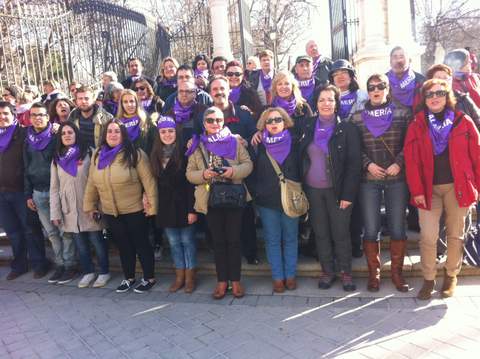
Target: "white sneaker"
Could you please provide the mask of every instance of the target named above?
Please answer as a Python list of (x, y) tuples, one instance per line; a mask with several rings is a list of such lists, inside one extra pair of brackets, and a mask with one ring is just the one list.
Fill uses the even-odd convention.
[(104, 287), (110, 279), (111, 277), (109, 273), (105, 274), (100, 274), (96, 280), (93, 285), (94, 288)]
[(95, 273), (88, 273), (83, 276), (79, 282), (78, 285), (79, 288), (84, 288), (89, 287), (90, 283), (95, 279)]

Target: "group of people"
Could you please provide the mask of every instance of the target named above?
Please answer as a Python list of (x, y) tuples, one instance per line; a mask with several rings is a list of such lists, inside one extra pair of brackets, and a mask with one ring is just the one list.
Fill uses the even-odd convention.
[[(398, 292), (410, 290), (402, 272), (406, 250), (406, 218), (420, 229), (420, 251), (424, 282), (417, 298), (430, 299), (435, 287), (438, 232), (441, 227), (446, 226), (447, 252), (441, 295), (449, 298), (454, 292), (461, 267), (465, 221), (473, 204), (477, 204), (480, 185), (480, 145), (478, 128), (480, 115), (480, 77), (472, 72), (470, 54), (461, 48), (448, 53), (443, 64), (433, 65), (425, 76), (414, 71), (405, 48), (395, 46), (390, 53), (390, 71), (370, 75), (362, 91), (353, 66), (344, 58), (333, 62), (320, 54), (315, 40), (306, 43), (306, 55), (298, 56), (292, 71), (275, 71), (272, 51), (264, 50), (244, 67), (240, 61), (196, 55), (191, 67), (167, 56), (162, 62), (159, 77), (154, 81), (143, 74), (141, 61), (135, 57), (128, 61), (129, 75), (121, 84), (113, 71), (102, 75), (102, 91), (97, 94), (89, 86), (71, 83), (72, 100), (61, 93), (53, 80), (43, 83), (45, 94), (38, 102), (26, 89), (21, 98), (30, 97), (30, 105), (14, 95), (14, 87), (5, 87), (0, 104), (0, 226), (5, 229), (14, 251), (8, 280), (13, 280), (32, 268), (35, 279), (46, 276), (50, 266), (45, 254), (44, 235), (48, 237), (54, 253), (55, 269), (48, 282), (64, 284), (75, 278), (78, 257), (82, 274), (78, 287), (103, 287), (110, 279), (107, 241), (112, 240), (118, 248), (124, 277), (116, 292), (146, 292), (156, 283), (154, 249), (148, 233), (167, 237), (175, 270), (175, 279), (168, 290), (195, 291), (197, 259), (197, 232), (202, 230), (212, 243), (217, 277), (213, 298), (222, 299), (230, 288), (235, 298), (245, 294), (241, 281), (242, 254), (251, 264), (257, 263), (256, 216), (260, 217), (268, 262), (271, 267), (273, 292), (295, 290), (299, 232), (310, 226), (322, 271), (318, 287), (327, 290), (339, 278), (345, 292), (357, 289), (352, 274), (352, 257), (366, 256), (369, 274), (367, 290), (380, 290), (380, 243), (384, 229), (390, 236), (391, 279)], [(308, 202), (308, 215), (293, 215), (285, 207), (285, 181), (300, 183)], [(144, 274), (136, 283), (137, 256)], [(98, 263), (98, 276), (91, 258), (92, 246)], [(386, 221), (382, 221), (381, 207), (385, 207)]]

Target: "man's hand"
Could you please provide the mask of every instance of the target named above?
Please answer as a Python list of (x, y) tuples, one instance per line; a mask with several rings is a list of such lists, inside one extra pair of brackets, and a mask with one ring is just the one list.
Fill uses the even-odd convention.
[(33, 199), (29, 198), (31, 199), (27, 199), (27, 206), (30, 210), (35, 211), (37, 211), (37, 208), (33, 200)]

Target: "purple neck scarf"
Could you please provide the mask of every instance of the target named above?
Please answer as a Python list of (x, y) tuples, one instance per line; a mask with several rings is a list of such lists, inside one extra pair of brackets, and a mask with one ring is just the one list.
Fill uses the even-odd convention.
[(78, 145), (75, 145), (68, 148), (68, 149), (63, 156), (59, 156), (57, 163), (63, 170), (72, 176), (76, 177), (78, 169), (77, 163), (80, 155), (80, 150)]
[(161, 85), (162, 87), (171, 88), (176, 88), (177, 86), (177, 80), (174, 76), (172, 79), (165, 79), (165, 78), (161, 81)]
[(341, 95), (340, 99), (340, 103), (339, 116), (342, 120), (347, 119), (349, 115), (352, 108), (357, 99), (357, 91), (353, 92), (348, 92), (346, 93)]
[(191, 105), (187, 107), (183, 107), (180, 103), (176, 97), (174, 104), (173, 109), (175, 116), (175, 118), (176, 122), (181, 124), (190, 120), (190, 117), (194, 106), (196, 102), (194, 100)]
[(101, 147), (99, 155), (98, 167), (99, 171), (111, 165), (114, 160), (116, 156), (123, 148), (123, 143), (120, 143), (120, 144), (112, 148), (111, 148), (107, 145), (106, 144)]
[(202, 143), (208, 151), (218, 156), (233, 160), (236, 159), (237, 146), (237, 142), (236, 137), (232, 135), (228, 127), (224, 127), (219, 133), (211, 135), (207, 135), (203, 134), (199, 136), (195, 134), (192, 138), (192, 144), (188, 150), (187, 149), (186, 155), (189, 156), (194, 153), (198, 146)]
[(118, 110), (118, 103), (112, 100), (106, 100), (105, 99), (104, 104), (111, 106), (112, 114), (113, 115), (115, 116)]
[(146, 100), (142, 100), (141, 103), (143, 109), (146, 110), (152, 103), (152, 98), (150, 98)]
[(304, 99), (309, 100), (313, 94), (314, 93), (315, 85), (315, 79), (313, 76), (311, 79), (307, 80), (296, 80), (298, 81), (301, 92)]
[(271, 87), (272, 79), (273, 75), (272, 72), (269, 73), (265, 75), (263, 71), (264, 70), (260, 70), (260, 77), (262, 84), (263, 89), (266, 91), (270, 91)]
[(121, 120), (121, 121), (125, 126), (130, 140), (133, 142), (140, 136), (141, 129), (140, 128), (140, 117), (138, 116), (134, 116), (129, 118), (128, 117), (119, 119)]
[(208, 79), (209, 75), (209, 71), (207, 70), (202, 70), (196, 69), (194, 72), (194, 76), (197, 77), (204, 77), (202, 78)]
[(399, 80), (396, 75), (391, 69), (387, 74), (391, 86), (392, 96), (402, 104), (409, 107), (413, 105), (416, 84), (414, 71), (410, 68), (408, 68)]
[(272, 107), (280, 107), (283, 109), (291, 116), (295, 113), (296, 106), (297, 104), (296, 100), (294, 96), (291, 96), (290, 99), (285, 99), (278, 96), (276, 96), (272, 101)]
[(428, 111), (429, 134), (433, 145), (434, 154), (439, 155), (444, 152), (448, 145), (448, 141), (450, 133), (452, 129), (454, 120), (454, 113), (451, 109), (447, 109), (445, 112), (443, 121), (437, 120), (434, 114)]
[(329, 151), (328, 146), (329, 141), (331, 138), (334, 132), (336, 122), (336, 118), (332, 116), (332, 119), (325, 119), (319, 116), (316, 122), (314, 136), (314, 144), (320, 148), (324, 153), (328, 155)]
[(314, 57), (313, 61), (313, 65), (312, 63), (313, 69), (313, 73), (316, 73), (318, 66), (321, 60), (321, 56), (319, 56), (315, 59)]
[(393, 119), (393, 113), (394, 107), (392, 103), (384, 107), (369, 110), (366, 108), (362, 111), (361, 116), (363, 121), (365, 125), (369, 131), (375, 138), (380, 136), (384, 134), (390, 127), (392, 123)]
[(274, 135), (270, 135), (265, 128), (262, 135), (262, 142), (270, 156), (281, 165), (285, 160), (289, 154), (291, 149), (292, 140), (290, 132), (286, 130)]
[(37, 151), (41, 151), (45, 149), (53, 138), (52, 128), (52, 124), (49, 122), (46, 129), (43, 130), (39, 133), (36, 132), (32, 126), (29, 127), (27, 133), (27, 142), (31, 148)]
[(233, 88), (231, 88), (229, 96), (229, 101), (233, 102), (235, 105), (238, 102), (241, 94), (242, 87), (240, 84), (240, 86)]
[(18, 121), (15, 119), (11, 125), (7, 127), (3, 128), (0, 128), (0, 153), (2, 153), (7, 150), (13, 137), (13, 135), (18, 124)]

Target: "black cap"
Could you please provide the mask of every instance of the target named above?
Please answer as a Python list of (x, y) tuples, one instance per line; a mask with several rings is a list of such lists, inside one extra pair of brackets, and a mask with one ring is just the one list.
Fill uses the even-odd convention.
[(312, 63), (312, 58), (310, 56), (306, 55), (301, 55), (296, 58), (295, 64), (297, 64), (301, 62), (302, 61), (306, 61)]

